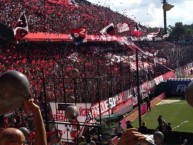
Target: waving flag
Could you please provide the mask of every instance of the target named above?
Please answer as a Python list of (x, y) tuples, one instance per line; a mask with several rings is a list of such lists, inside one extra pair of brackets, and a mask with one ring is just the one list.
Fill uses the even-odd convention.
[(168, 38), (170, 34), (169, 33), (162, 36), (163, 39)]
[(100, 33), (104, 35), (108, 34), (109, 35), (114, 35), (115, 32), (114, 28), (114, 24), (112, 23), (110, 24), (101, 30)]
[(84, 28), (79, 28), (71, 30), (71, 32), (70, 33), (75, 44), (78, 45), (78, 44), (83, 43), (87, 41), (86, 38), (87, 30)]
[(130, 29), (127, 23), (118, 23), (117, 25), (117, 29), (119, 33), (126, 32), (124, 31), (129, 31)]
[(148, 38), (152, 38), (156, 37), (159, 33), (160, 31), (160, 27), (157, 31), (153, 32), (152, 32), (148, 34), (147, 35)]
[(26, 13), (22, 13), (22, 14), (18, 20), (13, 30), (14, 34), (16, 40), (18, 40), (22, 38), (26, 35), (28, 34), (29, 30), (27, 20), (25, 14)]
[(131, 36), (140, 37), (142, 34), (141, 28), (140, 28), (138, 23), (136, 23), (135, 29), (133, 31), (132, 30), (130, 34)]

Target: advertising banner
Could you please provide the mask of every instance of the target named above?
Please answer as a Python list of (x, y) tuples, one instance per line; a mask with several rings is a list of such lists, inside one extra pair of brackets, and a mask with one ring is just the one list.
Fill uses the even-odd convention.
[(69, 122), (65, 115), (65, 106), (70, 104), (60, 103), (50, 102), (51, 111), (51, 115), (53, 118), (54, 123), (55, 121), (54, 127), (57, 129), (61, 130), (63, 134), (62, 137), (62, 141), (66, 141), (68, 140), (70, 142), (78, 135), (83, 128), (84, 127), (80, 125), (83, 124), (84, 124), (86, 120), (86, 118), (89, 114), (91, 105), (90, 103), (77, 103), (76, 106), (79, 111), (79, 117), (78, 115), (77, 120), (72, 121), (74, 122)]
[(166, 84), (166, 88), (165, 90), (167, 97), (178, 96), (184, 97), (185, 93), (185, 90), (187, 86), (193, 79), (191, 78), (174, 78), (172, 79), (168, 79)]

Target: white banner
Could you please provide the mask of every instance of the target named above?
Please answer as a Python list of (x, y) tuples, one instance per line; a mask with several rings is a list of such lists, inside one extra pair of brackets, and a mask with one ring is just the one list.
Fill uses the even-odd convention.
[[(58, 106), (63, 105), (67, 105), (64, 103), (60, 103), (50, 102), (51, 112), (51, 114), (55, 123), (55, 127), (59, 130), (61, 130), (63, 134), (62, 136), (62, 140), (65, 141), (72, 141), (81, 131), (82, 128), (83, 130), (83, 126), (80, 125), (85, 123), (84, 122), (86, 121), (86, 117), (89, 113), (90, 111), (91, 103), (77, 103), (76, 106), (78, 108), (79, 112), (79, 117), (78, 115), (77, 120), (72, 121), (74, 122), (69, 122), (65, 115), (65, 111), (63, 110), (59, 110), (60, 107)], [(78, 126), (79, 124), (80, 126)]]
[(117, 25), (117, 29), (119, 33), (126, 32), (124, 31), (129, 31), (130, 29), (127, 23), (118, 23)]

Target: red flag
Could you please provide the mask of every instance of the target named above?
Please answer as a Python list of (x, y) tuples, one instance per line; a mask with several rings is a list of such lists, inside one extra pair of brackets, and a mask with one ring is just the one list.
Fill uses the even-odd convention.
[(86, 36), (86, 29), (84, 28), (79, 28), (71, 30), (71, 35), (75, 36), (73, 37), (78, 37), (85, 38)]
[(15, 38), (17, 39), (15, 40), (18, 40), (22, 38), (26, 35), (28, 34), (29, 30), (27, 20), (25, 14), (26, 13), (22, 13), (22, 14), (18, 20), (13, 30)]
[(75, 43), (75, 44), (79, 44), (85, 42), (86, 42), (86, 38), (87, 30), (84, 28), (79, 28), (71, 30), (70, 35), (71, 33), (72, 38)]
[(131, 36), (140, 37), (142, 34), (141, 28), (140, 28), (138, 23), (136, 23), (135, 29), (133, 31), (132, 30), (130, 34)]

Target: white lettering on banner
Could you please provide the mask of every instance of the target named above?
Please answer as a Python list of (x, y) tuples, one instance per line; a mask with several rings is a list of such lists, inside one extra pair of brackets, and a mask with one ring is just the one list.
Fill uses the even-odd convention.
[(100, 36), (97, 35), (96, 38), (98, 40), (100, 40)]
[(117, 40), (116, 36), (112, 36), (112, 40)]
[(154, 78), (154, 80), (157, 86), (159, 83), (159, 82), (158, 78)]
[(152, 88), (156, 87), (155, 86), (155, 81), (153, 80), (150, 81), (151, 87)]
[(150, 80), (148, 83), (148, 89), (152, 89), (153, 88)]
[[(114, 96), (116, 97), (112, 97), (107, 100), (103, 101), (100, 102), (101, 114), (104, 114), (104, 112), (107, 112), (118, 104), (121, 103), (126, 100), (127, 96), (126, 98), (126, 94), (127, 93), (124, 92), (120, 93), (121, 94)], [(100, 112), (99, 114), (99, 106), (100, 105), (96, 104), (91, 107), (92, 115), (94, 118), (98, 116), (99, 116)]]
[(160, 82), (164, 81), (162, 74), (161, 76), (154, 78), (154, 80), (157, 86)]
[(103, 42), (103, 40), (106, 41), (106, 37), (102, 35), (101, 37), (100, 37)]
[(90, 38), (93, 42), (95, 40), (95, 36), (93, 35), (91, 35)]
[(164, 79), (162, 75), (160, 76), (159, 77), (160, 82), (164, 81)]
[(180, 91), (181, 92), (185, 92), (186, 86), (187, 85), (178, 85), (176, 91), (176, 92)]
[(112, 108), (116, 106), (116, 100), (114, 98), (110, 98), (108, 99), (109, 107), (110, 108)]
[(64, 111), (56, 109), (56, 113), (54, 113), (52, 114), (54, 119), (54, 120), (61, 121), (67, 121), (67, 119), (64, 114), (65, 114)]
[(99, 111), (104, 112), (106, 109), (104, 105), (104, 101), (102, 101), (101, 103), (100, 101), (100, 106), (98, 106), (102, 109)]
[(86, 30), (87, 29), (81, 28), (80, 34), (85, 36)]
[(98, 116), (99, 112), (99, 104), (96, 104), (93, 108), (92, 110), (94, 110), (93, 114), (92, 112), (93, 116)]
[(121, 98), (117, 95), (115, 98), (116, 98), (116, 104), (120, 103), (122, 101), (118, 100)]
[(108, 99), (107, 101), (103, 101), (102, 103), (103, 109), (102, 107), (101, 112), (105, 112), (108, 111), (109, 107), (108, 109), (109, 104), (108, 103)]
[(90, 107), (89, 109), (87, 108), (80, 107), (79, 110), (79, 116), (87, 116), (89, 114), (90, 110)]
[(116, 98), (116, 104), (119, 104), (121, 101), (119, 95), (117, 95)]
[(125, 92), (128, 93), (126, 95), (128, 100), (129, 99), (132, 97), (131, 90), (131, 89)]
[(107, 101), (106, 99), (104, 102), (105, 111), (106, 111), (110, 108), (109, 103), (108, 99)]
[(106, 37), (107, 41), (111, 41), (112, 38), (109, 36)]

